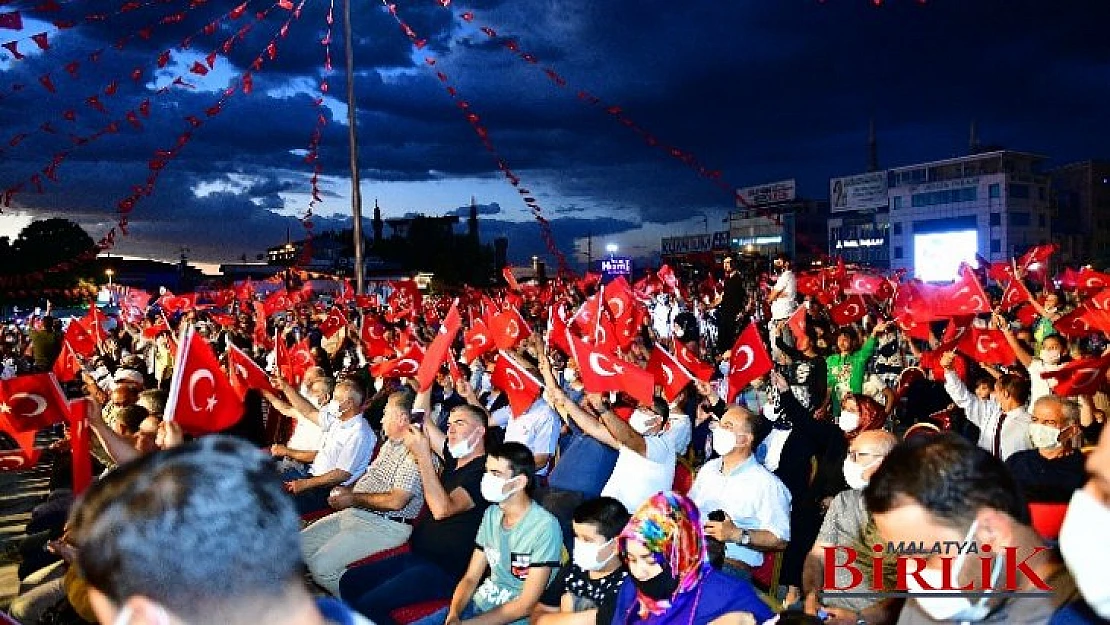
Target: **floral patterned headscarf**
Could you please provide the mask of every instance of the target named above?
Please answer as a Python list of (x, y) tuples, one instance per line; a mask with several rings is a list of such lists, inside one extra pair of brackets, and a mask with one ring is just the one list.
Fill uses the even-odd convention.
[(655, 600), (645, 595), (637, 589), (640, 617), (645, 620), (650, 615), (661, 615), (670, 609), (675, 600), (695, 587), (709, 569), (705, 543), (698, 509), (689, 498), (674, 492), (660, 492), (653, 496), (636, 511), (620, 535), (620, 547), (625, 553), (627, 541), (631, 540), (643, 544), (653, 555), (657, 563), (672, 574), (678, 581), (677, 589), (670, 600)]

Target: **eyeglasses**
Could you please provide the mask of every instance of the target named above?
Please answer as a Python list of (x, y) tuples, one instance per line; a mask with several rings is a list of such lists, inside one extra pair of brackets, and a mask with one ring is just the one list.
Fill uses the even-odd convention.
[(858, 462), (862, 458), (881, 458), (885, 456), (885, 454), (849, 450), (847, 456), (854, 462)]

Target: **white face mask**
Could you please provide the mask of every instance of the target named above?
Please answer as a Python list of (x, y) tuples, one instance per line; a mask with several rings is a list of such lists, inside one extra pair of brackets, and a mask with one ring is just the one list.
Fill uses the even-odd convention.
[(1061, 352), (1057, 350), (1041, 350), (1040, 357), (1043, 362), (1050, 365), (1054, 365), (1059, 363), (1061, 359)]
[(448, 450), (452, 458), (459, 459), (465, 457), (473, 451), (476, 446), (476, 442), (467, 437), (467, 438), (459, 441), (452, 445), (448, 445)]
[(861, 490), (868, 485), (869, 479), (864, 477), (863, 474), (878, 463), (882, 459), (877, 459), (866, 465), (861, 465), (847, 457), (843, 465), (843, 473), (845, 480), (849, 487), (855, 490)]
[(1061, 444), (1058, 439), (1061, 432), (1060, 429), (1040, 423), (1031, 423), (1028, 430), (1029, 438), (1033, 446), (1039, 449), (1051, 450), (1059, 448)]
[(723, 457), (735, 449), (738, 443), (738, 438), (736, 434), (721, 427), (717, 427), (712, 432), (712, 446), (714, 451)]
[(567, 368), (563, 370), (563, 379), (565, 383), (569, 384), (573, 384), (577, 379), (577, 371), (571, 368)]
[(726, 376), (729, 375), (730, 369), (730, 361), (722, 361), (719, 365), (719, 370), (721, 374)]
[(492, 388), (492, 374), (488, 373), (483, 373), (481, 377), (481, 384), (482, 388), (487, 390)]
[(597, 571), (603, 568), (616, 555), (615, 551), (604, 559), (600, 559), (600, 552), (605, 549), (614, 542), (613, 538), (605, 543), (599, 545), (581, 540), (575, 540), (572, 556), (574, 564), (585, 571)]
[(380, 392), (384, 385), (384, 379), (382, 378), (378, 378), (374, 380), (374, 385), (375, 391), (376, 391)]
[(521, 488), (516, 488), (504, 493), (504, 486), (510, 481), (487, 472), (483, 474), (480, 487), (482, 496), (488, 501), (494, 504), (498, 504), (504, 501), (513, 494), (517, 492)]
[[(968, 598), (957, 596), (929, 596), (933, 593), (950, 594), (952, 590), (930, 590), (933, 588), (941, 588), (944, 583), (944, 571), (927, 568), (920, 572), (920, 576), (930, 588), (924, 588), (919, 585), (915, 576), (908, 576), (906, 581), (909, 592), (913, 595), (919, 606), (931, 618), (936, 621), (981, 621), (989, 615), (990, 609), (987, 605), (988, 596), (984, 595), (974, 605)], [(990, 584), (992, 588), (1003, 568), (1004, 558), (995, 556)], [(967, 551), (958, 555), (953, 564), (951, 577), (955, 578), (961, 570)], [(968, 543), (973, 539), (977, 524), (976, 520), (971, 526), (963, 542)], [(953, 585), (959, 584), (953, 580)]]
[(639, 434), (644, 435), (654, 424), (657, 417), (654, 415), (640, 409), (636, 409), (629, 418), (629, 425)]
[(1110, 555), (1110, 543), (1105, 540), (1106, 529), (1110, 524), (1110, 509), (1095, 498), (1087, 488), (1081, 488), (1073, 493), (1059, 536), (1060, 548), (1064, 559), (1085, 601), (1101, 618), (1110, 619), (1110, 584), (1106, 584), (1106, 562)]
[(340, 404), (337, 400), (333, 399), (318, 409), (322, 412), (326, 412), (334, 416), (337, 416), (341, 414)]
[(840, 428), (845, 432), (851, 432), (857, 429), (860, 424), (860, 417), (859, 413), (845, 410), (842, 410), (839, 417), (838, 423)]

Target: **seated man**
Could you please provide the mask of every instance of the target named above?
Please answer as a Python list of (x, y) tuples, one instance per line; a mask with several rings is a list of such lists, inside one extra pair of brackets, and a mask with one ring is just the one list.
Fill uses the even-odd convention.
[(363, 394), (354, 380), (346, 380), (336, 386), (333, 401), (318, 409), (298, 393), (282, 377), (276, 377), (273, 382), (290, 401), (285, 401), (266, 391), (264, 395), (278, 410), (309, 421), (319, 426), (324, 433), (319, 452), (292, 450), (282, 445), (274, 445), (270, 451), (277, 458), (290, 458), (309, 465), (308, 470), (292, 468), (286, 469), (282, 475), (288, 491), (293, 494), (299, 513), (305, 514), (325, 509), (331, 489), (336, 486), (350, 486), (365, 472), (378, 439), (361, 413)]
[(1004, 461), (1027, 501), (1044, 502), (1066, 502), (1085, 481), (1084, 457), (1075, 443), (1081, 433), (1080, 424), (1080, 406), (1074, 401), (1050, 394), (1042, 397), (1034, 403), (1029, 431), (1030, 439), (1035, 448), (1016, 452)]
[[(899, 624), (976, 621), (1037, 624), (1050, 622), (1057, 611), (1080, 598), (1074, 581), (1058, 556), (1029, 524), (1028, 510), (1002, 461), (957, 435), (946, 432), (916, 444), (904, 443), (894, 448), (872, 476), (864, 492), (865, 503), (886, 545), (978, 545), (977, 552), (953, 546), (936, 553), (931, 552), (907, 561), (904, 581), (911, 595), (900, 612)], [(947, 579), (949, 588), (965, 595), (959, 600), (934, 592), (944, 587)], [(896, 554), (884, 555), (893, 560)]]
[(304, 558), (315, 581), (334, 595), (339, 595), (339, 581), (348, 564), (373, 554), (402, 545), (409, 537), (414, 522), (422, 509), (424, 500), (420, 472), (415, 458), (405, 446), (403, 439), (409, 428), (413, 400), (411, 393), (397, 392), (389, 396), (382, 425), (386, 440), (367, 472), (351, 488), (339, 487), (333, 488), (327, 503), (338, 511), (316, 521), (303, 530), (301, 535)]
[[(318, 452), (323, 438), (323, 433), (318, 425), (307, 419), (297, 419), (293, 410), (282, 411), (282, 406), (274, 407), (285, 416), (293, 418), (292, 432), (285, 444), (288, 449), (300, 452)], [(334, 392), (335, 382), (332, 378), (321, 376), (313, 378), (306, 386), (307, 393), (302, 396), (317, 409), (321, 408), (329, 403)], [(307, 465), (287, 456), (280, 463), (281, 470), (292, 468), (305, 469)]]
[(216, 434), (166, 452), (150, 455), (120, 468), (90, 488), (72, 517), (70, 535), (77, 552), (77, 565), (88, 587), (88, 599), (99, 623), (133, 623), (253, 625), (323, 625), (327, 623), (368, 624), (337, 601), (325, 599), (314, 602), (302, 582), (297, 515), (267, 457), (243, 442)]
[(553, 570), (559, 566), (562, 543), (557, 520), (530, 498), (534, 483), (535, 467), (532, 452), (521, 443), (507, 442), (489, 452), (481, 487), (484, 497), (495, 504), (486, 509), (476, 537), (476, 546), (465, 575), (456, 588), (449, 606), (419, 621), (419, 625), (441, 625), (474, 618), (491, 625), (524, 625), (550, 580)]
[[(838, 547), (853, 547), (857, 553), (869, 553), (873, 546), (881, 542), (874, 524), (864, 505), (863, 488), (898, 441), (894, 435), (881, 429), (861, 432), (851, 443), (843, 471), (845, 479), (851, 488), (839, 493), (830, 504), (816, 541), (806, 559), (803, 580), (806, 613), (817, 615), (821, 609), (839, 622), (857, 622), (861, 620), (871, 624), (892, 623), (896, 620), (902, 601), (890, 599), (877, 600), (859, 597), (838, 597), (832, 592), (821, 593), (825, 571), (826, 553)], [(892, 559), (882, 572), (885, 588), (894, 588), (894, 562)], [(858, 558), (855, 562), (867, 579), (871, 579), (870, 559)], [(851, 582), (847, 569), (837, 569), (836, 585), (844, 587)], [(838, 557), (837, 562), (843, 561), (844, 557)]]
[[(504, 442), (519, 442), (533, 451), (537, 477), (545, 477), (549, 470), (549, 465), (557, 449), (561, 424), (561, 420), (553, 408), (541, 395), (525, 412), (518, 416), (513, 416), (509, 404), (490, 409), (491, 417), (490, 424), (502, 427), (505, 431)], [(481, 406), (482, 402), (476, 397), (472, 388), (466, 383), (457, 386), (456, 391), (472, 405)], [(529, 371), (534, 377), (539, 378), (539, 371), (529, 366)]]
[[(466, 571), (473, 551), (474, 540), (488, 503), (482, 495), (481, 484), (486, 462), (485, 438), (488, 415), (481, 409), (468, 404), (454, 408), (448, 416), (446, 436), (432, 421), (431, 414), (425, 413), (424, 429), (413, 427), (405, 437), (405, 444), (416, 458), (431, 518), (422, 521), (414, 530), (410, 542), (412, 551), (348, 570), (341, 578), (339, 588), (343, 599), (379, 625), (391, 624), (390, 612), (398, 608), (430, 600), (447, 600)], [(418, 407), (427, 404), (426, 393), (417, 400)], [(438, 458), (443, 460), (443, 473), (437, 474)]]
[(790, 538), (790, 494), (779, 478), (758, 462), (753, 453), (758, 416), (740, 406), (732, 406), (724, 413), (712, 434), (712, 446), (720, 457), (707, 462), (699, 471), (688, 496), (709, 519), (715, 511), (722, 511), (726, 517), (722, 521), (707, 520), (704, 525), (705, 535), (726, 544), (723, 571), (745, 579), (750, 578), (750, 571), (763, 563), (763, 552), (784, 550)]
[(620, 549), (617, 539), (630, 518), (630, 514), (619, 501), (605, 496), (587, 501), (577, 507), (573, 516), (575, 539), (572, 564), (563, 567), (556, 579), (543, 594), (532, 615), (532, 625), (557, 625), (611, 623), (614, 616), (617, 594), (628, 572), (620, 555)]

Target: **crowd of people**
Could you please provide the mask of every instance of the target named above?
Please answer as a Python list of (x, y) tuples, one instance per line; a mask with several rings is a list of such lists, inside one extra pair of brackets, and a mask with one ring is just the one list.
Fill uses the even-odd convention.
[[(667, 269), (631, 284), (591, 278), (431, 297), (400, 286), (371, 299), (344, 288), (328, 298), (284, 289), (265, 297), (240, 286), (223, 298), (159, 296), (109, 316), (60, 321), (47, 314), (5, 334), (0, 379), (63, 369), (66, 395), (87, 397), (95, 479), (88, 491), (73, 494), (71, 424), (43, 459), (52, 463), (51, 496), (35, 510), (25, 536), (6, 542), (3, 556), (19, 561), (20, 592), (9, 611), (19, 623), (304, 623), (539, 624), (942, 623), (946, 622), (1091, 623), (1110, 621), (1110, 589), (1099, 566), (1110, 557), (1102, 522), (1110, 519), (1110, 435), (1103, 433), (1110, 402), (1106, 335), (1090, 324), (1080, 333), (1070, 321), (1091, 295), (1082, 288), (1037, 277), (1035, 264), (1015, 261), (996, 289), (984, 288), (998, 273), (967, 268), (959, 279), (991, 299), (966, 307), (957, 291), (830, 266), (800, 273), (780, 254), (758, 286), (727, 257), (714, 278), (686, 283)], [(234, 426), (197, 432), (172, 413), (184, 382), (180, 376), (185, 328), (201, 337), (231, 378), (251, 380)], [(234, 355), (244, 353), (265, 376), (246, 377)], [(92, 347), (74, 350), (74, 323)]]

